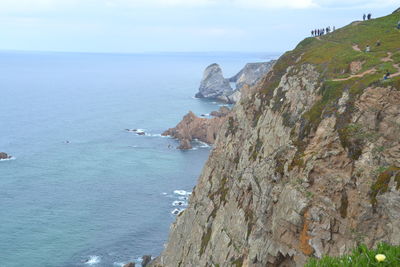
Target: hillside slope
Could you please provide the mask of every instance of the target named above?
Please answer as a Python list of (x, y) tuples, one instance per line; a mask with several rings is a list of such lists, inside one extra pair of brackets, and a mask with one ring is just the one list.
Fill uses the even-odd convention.
[[(279, 59), (272, 70), (252, 91), (235, 106), (232, 116), (228, 118), (217, 138), (216, 144), (194, 190), (188, 209), (179, 216), (171, 228), (170, 238), (163, 253), (151, 266), (302, 266), (310, 256), (319, 257), (325, 254), (338, 255), (349, 252), (359, 243), (364, 243), (371, 247), (382, 241), (394, 244), (400, 244), (400, 67), (400, 32), (395, 28), (400, 17), (398, 13), (374, 20), (353, 23), (326, 36), (305, 39), (292, 51), (288, 52)], [(396, 75), (386, 81), (382, 79), (387, 70)], [(362, 52), (368, 44), (372, 47), (370, 53)], [(379, 39), (381, 46), (375, 45)]]

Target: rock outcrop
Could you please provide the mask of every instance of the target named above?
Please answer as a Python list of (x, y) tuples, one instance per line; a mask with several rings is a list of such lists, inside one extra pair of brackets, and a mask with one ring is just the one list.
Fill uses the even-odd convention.
[[(242, 90), (245, 86), (249, 87), (255, 85), (262, 77), (266, 75), (275, 63), (277, 61), (273, 60), (268, 62), (254, 63), (249, 63), (236, 75), (229, 79), (224, 78), (221, 67), (217, 64), (213, 64), (206, 68), (201, 83), (199, 91), (196, 95), (196, 97), (201, 98), (215, 99), (223, 102), (235, 104), (240, 100), (242, 94)], [(236, 83), (236, 88), (234, 91), (229, 83)]]
[(252, 86), (254, 85), (271, 70), (276, 61), (272, 60), (273, 61), (266, 62), (254, 63), (250, 63), (246, 64), (244, 68), (237, 74), (228, 80), (232, 82), (236, 83), (236, 90), (241, 90), (244, 85)]
[(150, 265), (171, 267), (196, 266), (303, 266), (308, 257), (321, 257), (326, 254), (336, 256), (349, 252), (360, 242), (372, 247), (381, 242), (400, 245), (400, 104), (400, 78), (396, 77), (387, 82), (381, 80), (387, 63), (380, 60), (384, 53), (370, 54), (365, 64), (378, 72), (341, 81), (342, 75), (351, 75), (349, 64), (360, 59), (360, 53), (350, 48), (357, 39), (369, 43), (379, 39), (384, 42), (398, 42), (385, 47), (385, 52), (398, 53), (396, 47), (400, 47), (400, 40), (393, 26), (395, 14), (359, 25), (350, 25), (327, 36), (306, 39), (293, 50), (282, 56), (267, 75), (240, 100), (219, 130), (214, 147), (190, 199), (189, 207), (180, 215), (172, 226), (169, 240), (162, 254)]
[(217, 64), (213, 64), (208, 66), (204, 72), (199, 91), (196, 95), (197, 98), (201, 98), (218, 99), (223, 101), (227, 101), (226, 96), (230, 95), (233, 91), (228, 80), (224, 78), (221, 67)]
[(0, 152), (0, 160), (9, 159), (12, 157), (7, 154), (3, 152)]
[(192, 148), (191, 142), (196, 139), (205, 143), (210, 144), (214, 143), (218, 132), (221, 126), (225, 121), (229, 113), (229, 109), (222, 108), (217, 112), (213, 115), (219, 115), (214, 118), (209, 119), (205, 118), (201, 118), (197, 117), (194, 113), (190, 111), (187, 115), (184, 116), (182, 121), (174, 128), (169, 129), (162, 134), (164, 136), (170, 136), (176, 138), (180, 140), (180, 145), (178, 149), (186, 150)]

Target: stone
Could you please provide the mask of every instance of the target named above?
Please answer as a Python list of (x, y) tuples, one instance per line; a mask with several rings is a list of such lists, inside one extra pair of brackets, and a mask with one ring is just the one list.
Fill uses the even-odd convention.
[(7, 154), (3, 152), (0, 152), (0, 160), (3, 159), (8, 159), (12, 157)]
[(164, 136), (170, 136), (179, 140), (180, 140), (180, 144), (179, 149), (191, 149), (192, 147), (191, 142), (194, 140), (198, 140), (205, 143), (209, 144), (213, 144), (215, 142), (218, 133), (221, 126), (226, 120), (230, 111), (228, 108), (223, 107), (217, 112), (212, 112), (216, 117), (208, 119), (209, 118), (201, 118), (197, 117), (194, 113), (190, 111), (187, 115), (184, 116), (181, 122), (179, 122), (175, 128), (171, 128), (161, 134)]
[(129, 263), (124, 265), (123, 267), (135, 267), (135, 263), (131, 262)]
[(200, 86), (199, 91), (196, 95), (197, 98), (203, 98), (216, 99), (223, 96), (228, 95), (233, 91), (228, 80), (224, 78), (221, 67), (217, 64), (213, 64), (208, 66), (204, 72), (202, 80)]
[(151, 255), (144, 255), (142, 258), (142, 264), (141, 262), (142, 267), (146, 267), (151, 261), (152, 260)]
[(191, 142), (187, 139), (186, 138), (181, 140), (180, 139), (180, 144), (178, 148), (179, 149), (183, 150), (187, 150), (192, 149), (192, 147)]
[(229, 79), (230, 82), (235, 82), (236, 84), (236, 91), (240, 91), (244, 85), (252, 86), (256, 84), (263, 77), (268, 73), (276, 62), (276, 60), (272, 60), (267, 62), (251, 63), (246, 64), (244, 68), (238, 73), (234, 76)]

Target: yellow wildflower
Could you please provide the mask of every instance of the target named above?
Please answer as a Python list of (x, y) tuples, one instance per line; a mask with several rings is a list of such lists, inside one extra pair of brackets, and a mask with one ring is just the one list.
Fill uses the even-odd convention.
[(375, 257), (378, 262), (382, 262), (385, 261), (386, 257), (385, 255), (381, 254), (377, 254)]

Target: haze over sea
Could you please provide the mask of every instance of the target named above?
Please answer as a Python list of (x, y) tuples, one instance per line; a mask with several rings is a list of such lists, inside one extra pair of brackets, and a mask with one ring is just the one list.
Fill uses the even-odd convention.
[[(265, 61), (276, 58), (278, 54), (213, 53), (101, 54), (26, 52), (4, 52), (0, 53), (0, 150), (12, 155), (16, 160), (0, 161), (0, 266), (8, 267), (19, 266), (41, 267), (68, 266), (120, 266), (145, 254), (158, 255), (167, 239), (169, 227), (175, 218), (171, 212), (176, 208), (171, 204), (177, 200), (184, 200), (183, 192), (173, 192), (177, 190), (192, 190), (211, 149), (200, 144), (194, 150), (186, 151), (177, 150), (178, 142), (170, 138), (160, 137), (160, 133), (178, 123), (184, 114), (191, 110), (197, 114), (208, 113), (219, 108), (216, 103), (194, 99), (204, 68), (214, 62), (221, 64), (226, 77), (234, 76), (247, 62)], [(142, 137), (124, 130), (128, 128), (144, 129), (147, 134)]]

